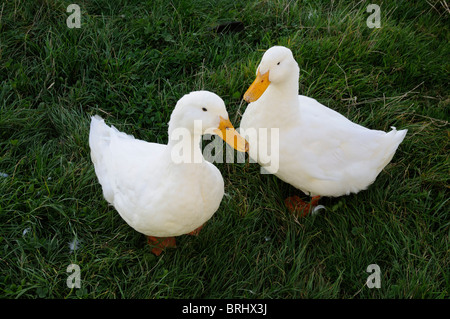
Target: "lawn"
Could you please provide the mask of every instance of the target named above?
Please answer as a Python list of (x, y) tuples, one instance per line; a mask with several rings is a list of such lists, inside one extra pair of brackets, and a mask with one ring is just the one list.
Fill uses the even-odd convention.
[[(66, 22), (70, 1), (56, 0), (23, 1), (10, 0), (0, 5), (0, 298), (445, 298), (449, 298), (449, 129), (450, 13), (447, 1), (374, 1), (380, 5), (380, 28), (369, 28), (366, 22), (371, 13), (365, 10), (371, 1), (176, 1), (78, 0), (81, 11), (81, 28), (69, 28)], [(288, 46), (300, 65), (300, 93), (311, 97), (362, 125), (378, 130), (409, 129), (392, 161), (367, 190), (357, 194), (320, 200), (327, 208), (317, 215), (299, 219), (289, 213), (283, 203), (285, 198), (301, 192), (271, 175), (262, 175), (256, 163), (216, 163), (225, 180), (225, 195), (218, 211), (197, 236), (178, 236), (177, 247), (154, 257), (143, 236), (130, 228), (103, 198), (90, 157), (88, 141), (90, 116), (97, 114), (122, 131), (148, 141), (167, 143), (167, 121), (177, 100), (190, 91), (204, 89), (217, 93), (226, 103), (231, 122), (237, 127), (247, 104), (241, 98), (254, 79), (256, 68), (265, 50), (274, 45)], [(381, 288), (369, 288), (366, 284), (369, 264), (379, 265)], [(68, 265), (78, 264), (81, 288), (67, 286)], [(217, 26), (230, 21), (242, 21), (243, 28), (221, 30)]]

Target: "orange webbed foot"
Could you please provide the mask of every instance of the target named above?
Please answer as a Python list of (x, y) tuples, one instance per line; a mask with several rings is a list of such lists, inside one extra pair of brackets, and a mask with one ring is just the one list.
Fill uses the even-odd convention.
[(316, 196), (312, 197), (310, 202), (306, 202), (302, 200), (297, 196), (294, 196), (286, 198), (285, 203), (288, 209), (291, 213), (300, 217), (304, 217), (310, 213), (312, 209), (318, 205), (318, 202), (320, 198), (320, 196)]
[(188, 235), (197, 236), (198, 236), (200, 231), (203, 227), (205, 225), (201, 225), (201, 226), (192, 231), (193, 232), (188, 233)]
[(157, 256), (159, 256), (164, 249), (165, 251), (165, 248), (176, 248), (176, 242), (175, 237), (161, 237), (147, 236), (147, 239), (148, 243), (152, 248), (151, 252)]

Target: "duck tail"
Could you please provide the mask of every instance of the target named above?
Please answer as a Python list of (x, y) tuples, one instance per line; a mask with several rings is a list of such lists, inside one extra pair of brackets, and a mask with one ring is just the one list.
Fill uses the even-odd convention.
[(98, 161), (98, 155), (102, 154), (102, 150), (109, 145), (110, 139), (110, 132), (111, 128), (106, 125), (103, 119), (100, 116), (96, 115), (91, 117), (90, 131), (89, 136), (89, 144), (91, 151), (91, 157), (94, 164)]
[(392, 131), (387, 134), (393, 134), (392, 141), (394, 147), (393, 151), (395, 152), (401, 142), (402, 142), (406, 135), (408, 130), (406, 129), (398, 131), (397, 131), (395, 127), (391, 127), (392, 129)]
[(398, 131), (397, 131), (395, 127), (391, 127), (392, 129), (390, 132), (386, 133), (387, 144), (385, 153), (386, 155), (384, 159), (384, 161), (382, 165), (382, 168), (386, 166), (392, 159), (397, 149), (400, 144), (404, 139), (406, 135), (408, 130), (406, 129)]
[(102, 185), (103, 194), (106, 200), (112, 205), (114, 201), (114, 194), (112, 186), (112, 182), (109, 178), (108, 170), (110, 170), (110, 144), (114, 134), (114, 128), (108, 126), (100, 116), (96, 115), (91, 117), (89, 141), (91, 159), (94, 165), (95, 171), (100, 184)]

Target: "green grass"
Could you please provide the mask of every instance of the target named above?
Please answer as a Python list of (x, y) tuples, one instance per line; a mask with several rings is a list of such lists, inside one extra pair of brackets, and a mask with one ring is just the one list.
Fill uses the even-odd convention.
[[(82, 28), (68, 29), (66, 8), (73, 0), (8, 1), (0, 4), (0, 244), (0, 298), (406, 298), (449, 298), (449, 124), (449, 13), (444, 1), (375, 1), (381, 5), (381, 29), (369, 29), (366, 25), (368, 1), (129, 1), (81, 0)], [(254, 78), (255, 71), (264, 50), (277, 43), (291, 48), (300, 66), (300, 93), (313, 97), (360, 124), (374, 129), (389, 130), (390, 126), (410, 130), (391, 162), (367, 191), (339, 198), (324, 198), (322, 202), (328, 209), (320, 215), (299, 219), (290, 215), (282, 203), (285, 197), (300, 193), (271, 175), (261, 175), (257, 164), (217, 164), (225, 180), (226, 194), (220, 208), (197, 237), (179, 236), (178, 248), (153, 257), (144, 237), (129, 227), (103, 198), (88, 152), (89, 116), (97, 113), (121, 130), (145, 140), (167, 143), (167, 123), (176, 101), (191, 90), (206, 89), (219, 94), (226, 103), (232, 122), (237, 128), (246, 106), (241, 97)], [(217, 34), (211, 29), (221, 22), (239, 20), (245, 24), (244, 32)], [(365, 284), (369, 264), (381, 266), (381, 289), (369, 289)], [(81, 271), (81, 289), (66, 288), (68, 264), (79, 264)], [(80, 240), (79, 248), (71, 252), (69, 242)]]

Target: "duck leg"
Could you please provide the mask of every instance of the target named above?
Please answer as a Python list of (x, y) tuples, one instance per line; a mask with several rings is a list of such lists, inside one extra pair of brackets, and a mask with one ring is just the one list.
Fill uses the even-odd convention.
[(192, 231), (193, 232), (188, 233), (188, 235), (198, 236), (198, 235), (200, 231), (203, 227), (205, 225), (201, 225), (201, 226)]
[(300, 217), (304, 217), (310, 213), (312, 209), (318, 205), (318, 202), (320, 198), (320, 196), (314, 196), (312, 197), (310, 202), (309, 203), (302, 200), (297, 196), (291, 196), (293, 197), (288, 197), (285, 201), (285, 203), (288, 209), (291, 213), (296, 215)]
[(176, 242), (175, 237), (159, 237), (147, 236), (147, 239), (148, 243), (152, 248), (151, 252), (157, 256), (159, 256), (160, 255), (162, 251), (166, 248), (176, 248)]

